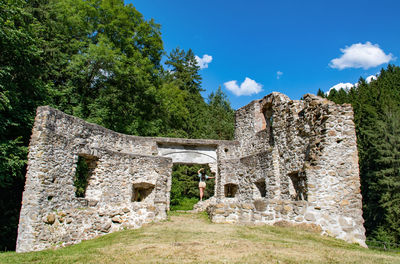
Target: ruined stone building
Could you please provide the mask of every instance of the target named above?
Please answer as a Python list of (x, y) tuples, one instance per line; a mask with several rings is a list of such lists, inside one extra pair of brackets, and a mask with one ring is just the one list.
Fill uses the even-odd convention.
[[(281, 93), (273, 93), (260, 100), (256, 100), (236, 111), (235, 140), (231, 141), (141, 137), (120, 134), (82, 120), (47, 106), (38, 108), (29, 148), (28, 166), (17, 240), (17, 252), (36, 251), (56, 246), (72, 244), (104, 234), (127, 228), (138, 228), (145, 223), (166, 219), (170, 198), (172, 164), (177, 163), (208, 164), (216, 175), (214, 197), (204, 203), (212, 221), (219, 223), (273, 224), (279, 222), (293, 224), (312, 225), (319, 228), (322, 233), (350, 242), (365, 245), (365, 231), (363, 224), (357, 149), (352, 109), (350, 105), (337, 105), (325, 99), (307, 94), (303, 100), (291, 100)], [(89, 168), (88, 185), (83, 198), (76, 197), (74, 182), (78, 159), (84, 159)]]

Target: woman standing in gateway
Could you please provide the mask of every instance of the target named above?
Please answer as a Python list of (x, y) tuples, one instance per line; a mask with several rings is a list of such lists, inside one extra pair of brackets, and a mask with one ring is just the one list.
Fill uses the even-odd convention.
[(200, 199), (201, 202), (204, 194), (204, 191), (206, 187), (206, 180), (209, 179), (213, 179), (216, 177), (211, 177), (205, 174), (204, 168), (202, 168), (198, 170), (199, 183)]

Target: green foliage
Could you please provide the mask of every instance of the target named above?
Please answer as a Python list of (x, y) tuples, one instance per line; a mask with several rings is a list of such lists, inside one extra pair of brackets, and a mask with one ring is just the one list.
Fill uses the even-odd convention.
[[(198, 173), (197, 173), (200, 168), (204, 168), (207, 176), (213, 176), (208, 165), (194, 165), (178, 164), (174, 164), (172, 171), (172, 177), (171, 196), (170, 200), (171, 210), (191, 210), (193, 206), (199, 199), (199, 191), (198, 184), (199, 182)], [(215, 187), (214, 179), (207, 180), (206, 190), (205, 188), (203, 199), (207, 199), (211, 197), (214, 193), (214, 185)], [(186, 209), (179, 209), (184, 208)]]
[[(27, 160), (27, 150), (36, 109), (39, 105), (50, 105), (65, 112), (121, 133), (144, 136), (162, 136), (192, 138), (211, 138), (226, 139), (232, 136), (230, 130), (233, 126), (230, 107), (226, 111), (221, 108), (227, 101), (225, 97), (216, 104), (207, 104), (201, 95), (201, 78), (193, 50), (186, 51), (178, 49), (171, 52), (166, 61), (167, 71), (160, 62), (165, 53), (161, 37), (160, 26), (152, 20), (146, 21), (141, 14), (131, 5), (125, 5), (123, 0), (0, 0), (0, 199), (0, 249), (14, 249)], [(84, 182), (83, 178), (76, 181), (77, 195), (84, 195)]]
[(86, 162), (84, 157), (79, 156), (78, 159), (76, 171), (74, 181), (74, 185), (76, 189), (75, 193), (76, 197), (85, 197), (85, 192), (88, 185), (89, 170), (87, 162)]
[(201, 77), (199, 74), (200, 67), (197, 64), (193, 51), (190, 49), (186, 52), (178, 48), (176, 48), (169, 54), (168, 59), (165, 63), (168, 66), (170, 66), (169, 70), (169, 77), (177, 82), (178, 87), (182, 90), (187, 90), (189, 93), (196, 94), (201, 91)]
[(29, 140), (36, 107), (46, 101), (47, 87), (41, 79), (44, 62), (41, 57), (42, 51), (39, 46), (44, 42), (40, 37), (41, 27), (29, 11), (27, 1), (19, 0), (0, 1), (0, 132), (0, 212), (0, 250), (15, 248), (18, 219), (21, 202), (21, 195), (23, 190), (27, 151), (27, 147)]
[(318, 89), (317, 96), (319, 96), (325, 98), (326, 96), (324, 92), (320, 89)]
[(400, 123), (400, 67), (389, 65), (387, 69), (382, 69), (377, 79), (368, 84), (361, 77), (357, 86), (347, 91), (331, 92), (327, 98), (338, 103), (351, 103), (354, 109), (358, 148), (360, 161), (359, 162), (360, 167), (361, 187), (363, 198), (363, 214), (368, 238), (391, 242), (400, 243)]
[[(161, 89), (161, 106), (169, 114), (163, 117), (163, 123), (166, 124), (161, 134), (174, 137), (201, 138), (207, 138), (207, 105), (199, 92), (202, 91), (201, 84), (201, 77), (199, 73), (200, 68), (197, 64), (193, 50), (186, 51), (176, 48), (169, 54), (165, 63), (168, 68), (163, 74), (164, 85)], [(171, 95), (166, 95), (167, 91), (171, 91)], [(175, 95), (174, 99), (170, 96)], [(168, 88), (168, 90), (163, 89)]]
[(230, 140), (234, 138), (235, 111), (231, 108), (230, 103), (227, 97), (223, 92), (220, 86), (216, 91), (211, 93), (208, 98), (209, 116), (209, 123), (210, 133), (209, 131), (210, 138), (217, 139), (221, 139)]
[(185, 51), (178, 48), (171, 52), (165, 64), (169, 67), (168, 71), (163, 72), (163, 83), (159, 91), (159, 95), (158, 99), (162, 114), (162, 122), (163, 126), (161, 135), (172, 137), (205, 138), (216, 139), (232, 139), (234, 130), (234, 111), (231, 107), (227, 97), (220, 88), (214, 93), (210, 93), (207, 104), (199, 92), (202, 91), (201, 84), (201, 76), (198, 74), (200, 69), (196, 62), (194, 54), (192, 50)]
[(152, 21), (145, 21), (140, 13), (131, 5), (124, 5), (122, 0), (87, 1), (75, 0), (64, 0), (62, 1), (50, 1), (49, 18), (44, 23), (54, 24), (59, 31), (49, 33), (47, 45), (51, 46), (51, 50), (57, 50), (55, 59), (52, 54), (46, 54), (54, 70), (49, 71), (48, 80), (55, 80), (52, 105), (63, 111), (96, 123), (119, 132), (138, 135), (159, 135), (159, 121), (155, 107), (159, 82), (160, 61), (163, 48), (159, 26)]
[(194, 205), (199, 201), (198, 198), (191, 197), (193, 198), (182, 197), (176, 204), (172, 205), (171, 205), (170, 209), (171, 211), (182, 210), (187, 211), (192, 210)]

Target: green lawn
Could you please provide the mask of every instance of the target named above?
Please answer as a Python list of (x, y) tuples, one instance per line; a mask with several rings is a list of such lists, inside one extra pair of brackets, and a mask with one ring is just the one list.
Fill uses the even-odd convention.
[(169, 220), (159, 223), (154, 223), (137, 230), (130, 230), (114, 233), (75, 245), (60, 249), (29, 253), (4, 252), (0, 254), (0, 263), (152, 263), (292, 263), (400, 263), (400, 254), (390, 253), (367, 249), (332, 238), (294, 228), (289, 228), (269, 226), (244, 226), (225, 224), (215, 224), (210, 222), (204, 213), (198, 214), (180, 213), (174, 212), (169, 215)]
[(197, 198), (190, 198), (184, 197), (180, 202), (178, 205), (171, 205), (171, 211), (182, 210), (187, 211), (192, 210), (194, 205), (199, 202), (199, 199)]

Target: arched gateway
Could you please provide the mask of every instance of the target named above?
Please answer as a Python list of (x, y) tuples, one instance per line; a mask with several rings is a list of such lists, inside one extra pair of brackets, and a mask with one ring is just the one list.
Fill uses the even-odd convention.
[[(305, 95), (304, 100), (296, 101), (278, 93), (273, 93), (260, 100), (256, 100), (236, 111), (235, 141), (139, 137), (120, 134), (71, 116), (49, 107), (38, 107), (29, 149), (28, 168), (19, 225), (17, 244), (17, 252), (40, 250), (56, 245), (67, 245), (125, 228), (138, 228), (144, 223), (166, 219), (171, 185), (171, 172), (173, 163), (208, 164), (216, 175), (215, 195), (207, 210), (213, 222), (272, 224), (281, 221), (297, 224), (308, 224), (318, 226), (322, 232), (348, 241), (365, 245), (365, 231), (363, 226), (356, 140), (351, 105), (338, 105), (313, 95)], [(84, 197), (76, 197), (74, 182), (78, 160), (87, 163), (89, 178)]]

